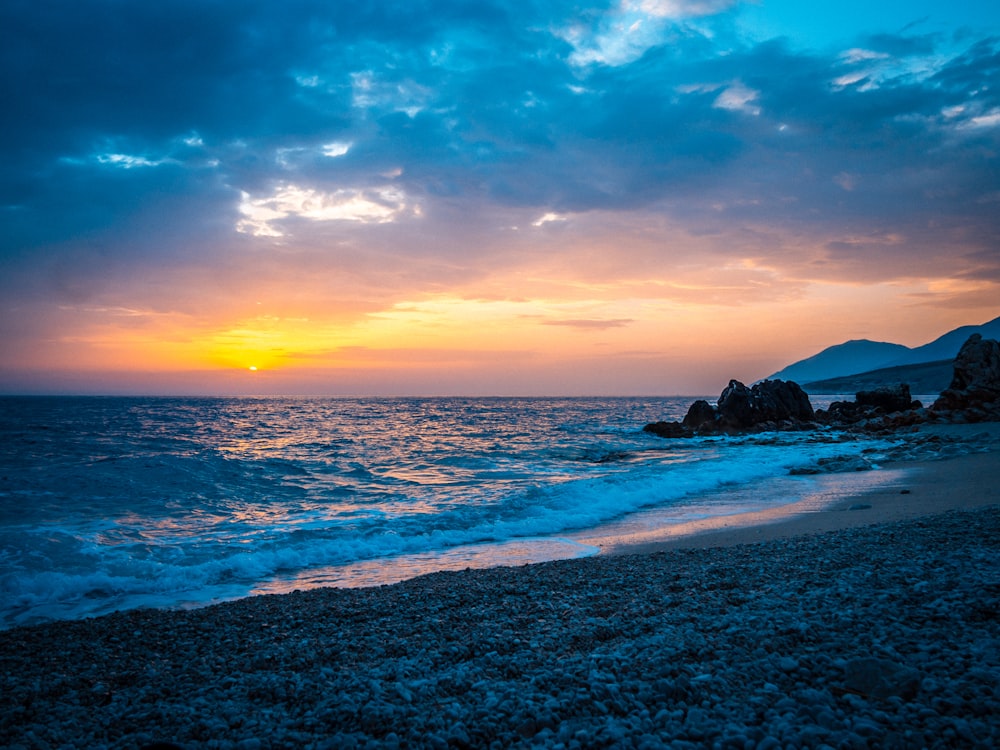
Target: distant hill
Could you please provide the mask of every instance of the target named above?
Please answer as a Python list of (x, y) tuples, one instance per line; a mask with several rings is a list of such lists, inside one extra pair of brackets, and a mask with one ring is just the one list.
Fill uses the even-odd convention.
[(770, 376), (770, 379), (790, 380), (800, 383), (813, 381), (873, 370), (884, 367), (902, 358), (912, 350), (902, 345), (861, 339), (853, 340), (830, 347), (813, 356), (795, 363)]
[(962, 326), (947, 333), (927, 344), (911, 349), (897, 360), (890, 362), (889, 366), (921, 363), (944, 359), (954, 359), (961, 347), (972, 334), (979, 333), (985, 339), (1000, 339), (1000, 317), (979, 326)]
[[(889, 368), (938, 362), (943, 360), (952, 361), (970, 334), (979, 333), (985, 338), (1000, 339), (1000, 317), (978, 326), (962, 326), (944, 334), (928, 344), (913, 348), (894, 343), (870, 341), (866, 339), (850, 341), (830, 347), (809, 358), (798, 361), (769, 376), (769, 379), (779, 379), (814, 384), (861, 374), (869, 375), (874, 371)], [(933, 389), (924, 393), (938, 393), (940, 389)], [(844, 391), (825, 391), (830, 392), (853, 392), (854, 388)], [(917, 391), (911, 382), (911, 393)], [(950, 374), (948, 380), (942, 388), (950, 384)]]
[(853, 394), (863, 390), (872, 390), (882, 386), (908, 383), (912, 395), (923, 395), (938, 394), (950, 385), (953, 374), (953, 358), (931, 362), (883, 368), (859, 374), (800, 384), (808, 394)]

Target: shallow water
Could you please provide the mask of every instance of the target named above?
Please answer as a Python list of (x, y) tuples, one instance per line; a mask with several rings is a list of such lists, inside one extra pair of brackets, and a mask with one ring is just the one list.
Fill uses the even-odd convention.
[(689, 519), (694, 514), (729, 514), (789, 501), (767, 490), (767, 482), (824, 457), (868, 452), (874, 458), (891, 443), (819, 433), (782, 433), (765, 437), (665, 440), (641, 432), (645, 422), (681, 418), (692, 400), (688, 398), (450, 398), (333, 399), (329, 398), (2, 398), (0, 411), (0, 626), (85, 616), (139, 606), (189, 606), (261, 592), (327, 585), (372, 585), (438, 569), (528, 562), (594, 554), (598, 548), (578, 541), (581, 531), (640, 518)]

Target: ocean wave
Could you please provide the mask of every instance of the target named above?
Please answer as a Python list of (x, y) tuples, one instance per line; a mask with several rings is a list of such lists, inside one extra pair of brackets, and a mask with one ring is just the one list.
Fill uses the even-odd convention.
[[(641, 432), (642, 423), (681, 410), (681, 399), (397, 399), (393, 400), (257, 399), (184, 400), (69, 400), (61, 410), (44, 402), (45, 420), (23, 417), (0, 426), (0, 436), (50, 422), (55, 429), (30, 430), (15, 454), (3, 458), (0, 503), (0, 625), (79, 616), (138, 606), (172, 606), (246, 594), (278, 579), (310, 580), (310, 571), (392, 563), (408, 556), (432, 560), (467, 556), (468, 548), (501, 550), (598, 526), (651, 507), (684, 507), (728, 487), (742, 488), (840, 454), (892, 450), (893, 442), (790, 433), (767, 436), (666, 441)], [(532, 547), (581, 555), (578, 544), (537, 542)]]

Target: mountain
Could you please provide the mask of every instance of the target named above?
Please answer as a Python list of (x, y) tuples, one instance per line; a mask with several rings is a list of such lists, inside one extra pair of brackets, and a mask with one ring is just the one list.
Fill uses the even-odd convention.
[(970, 335), (978, 332), (985, 338), (1000, 339), (1000, 317), (978, 326), (962, 326), (946, 333), (928, 344), (913, 348), (886, 342), (876, 342), (865, 339), (850, 341), (830, 347), (809, 358), (796, 362), (771, 375), (769, 379), (793, 380), (799, 383), (811, 383), (860, 374), (887, 368), (913, 365), (953, 359)]
[(873, 370), (887, 366), (913, 351), (903, 345), (862, 339), (854, 340), (830, 347), (813, 356), (790, 365), (770, 376), (769, 379), (791, 380), (800, 383), (816, 381)]
[(950, 385), (954, 370), (952, 358), (938, 361), (878, 369), (863, 373), (813, 382), (801, 383), (802, 388), (810, 394), (854, 394), (863, 390), (874, 390), (883, 386), (907, 383), (913, 396), (939, 394)]
[(899, 359), (889, 363), (889, 366), (905, 365), (921, 363), (944, 359), (954, 359), (961, 347), (972, 334), (979, 333), (985, 339), (1000, 339), (1000, 317), (979, 326), (962, 326), (947, 333), (927, 344), (911, 349)]

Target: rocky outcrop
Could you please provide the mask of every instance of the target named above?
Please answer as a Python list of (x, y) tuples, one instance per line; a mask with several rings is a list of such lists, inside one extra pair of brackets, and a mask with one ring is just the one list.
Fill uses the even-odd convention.
[(926, 409), (917, 401), (910, 402), (909, 387), (902, 384), (895, 388), (857, 393), (855, 402), (834, 402), (826, 412), (818, 412), (817, 417), (822, 423), (837, 426), (859, 426), (871, 431), (891, 431), (928, 422), (967, 422), (1000, 421), (1000, 341), (983, 339), (980, 334), (974, 334), (963, 345), (953, 363), (953, 375), (950, 387), (944, 391), (930, 408)]
[(702, 434), (756, 432), (785, 429), (807, 429), (822, 425), (880, 432), (886, 432), (934, 421), (965, 422), (1000, 421), (1000, 342), (974, 334), (964, 344), (954, 362), (954, 373), (951, 384), (928, 410), (911, 398), (910, 385), (903, 383), (895, 386), (857, 392), (853, 402), (833, 402), (828, 409), (814, 411), (805, 391), (794, 381), (765, 380), (748, 387), (737, 380), (731, 380), (714, 406), (703, 400), (694, 401), (682, 422), (657, 422), (646, 425), (645, 431), (667, 438), (687, 437)]
[(766, 424), (776, 426), (784, 422), (790, 423), (811, 422), (815, 416), (807, 394), (794, 381), (765, 380), (748, 387), (736, 380), (732, 380), (720, 396), (718, 403), (718, 420), (722, 428), (744, 430)]
[(749, 387), (737, 380), (732, 380), (723, 391), (714, 407), (705, 400), (694, 401), (682, 422), (659, 422), (646, 425), (645, 430), (663, 437), (688, 437), (697, 434), (772, 430), (777, 429), (799, 429), (805, 426), (812, 426), (815, 415), (808, 396), (797, 383), (790, 381), (766, 380)]
[(922, 408), (922, 403), (911, 399), (910, 389), (907, 384), (903, 383), (895, 386), (880, 388), (869, 391), (860, 391), (855, 394), (855, 401), (851, 402), (840, 401), (831, 403), (827, 410), (818, 410), (817, 419), (824, 424), (845, 426), (857, 424), (864, 421), (878, 420), (887, 416)]
[(754, 385), (751, 390), (754, 397), (755, 417), (757, 423), (764, 422), (790, 421), (797, 422), (810, 422), (814, 420), (815, 414), (808, 395), (798, 384), (792, 381), (772, 380), (765, 380)]
[(974, 334), (965, 342), (954, 362), (954, 374), (949, 388), (943, 391), (932, 407), (933, 412), (947, 415), (951, 421), (1000, 421), (1000, 341), (984, 339), (978, 334)]
[(866, 407), (880, 408), (889, 413), (903, 411), (916, 407), (912, 400), (909, 385), (903, 382), (898, 385), (879, 388), (868, 391), (863, 390), (856, 393), (856, 402), (859, 406)]
[(683, 426), (690, 429), (698, 429), (707, 424), (713, 423), (716, 418), (716, 408), (704, 400), (697, 400), (690, 407), (682, 423)]

